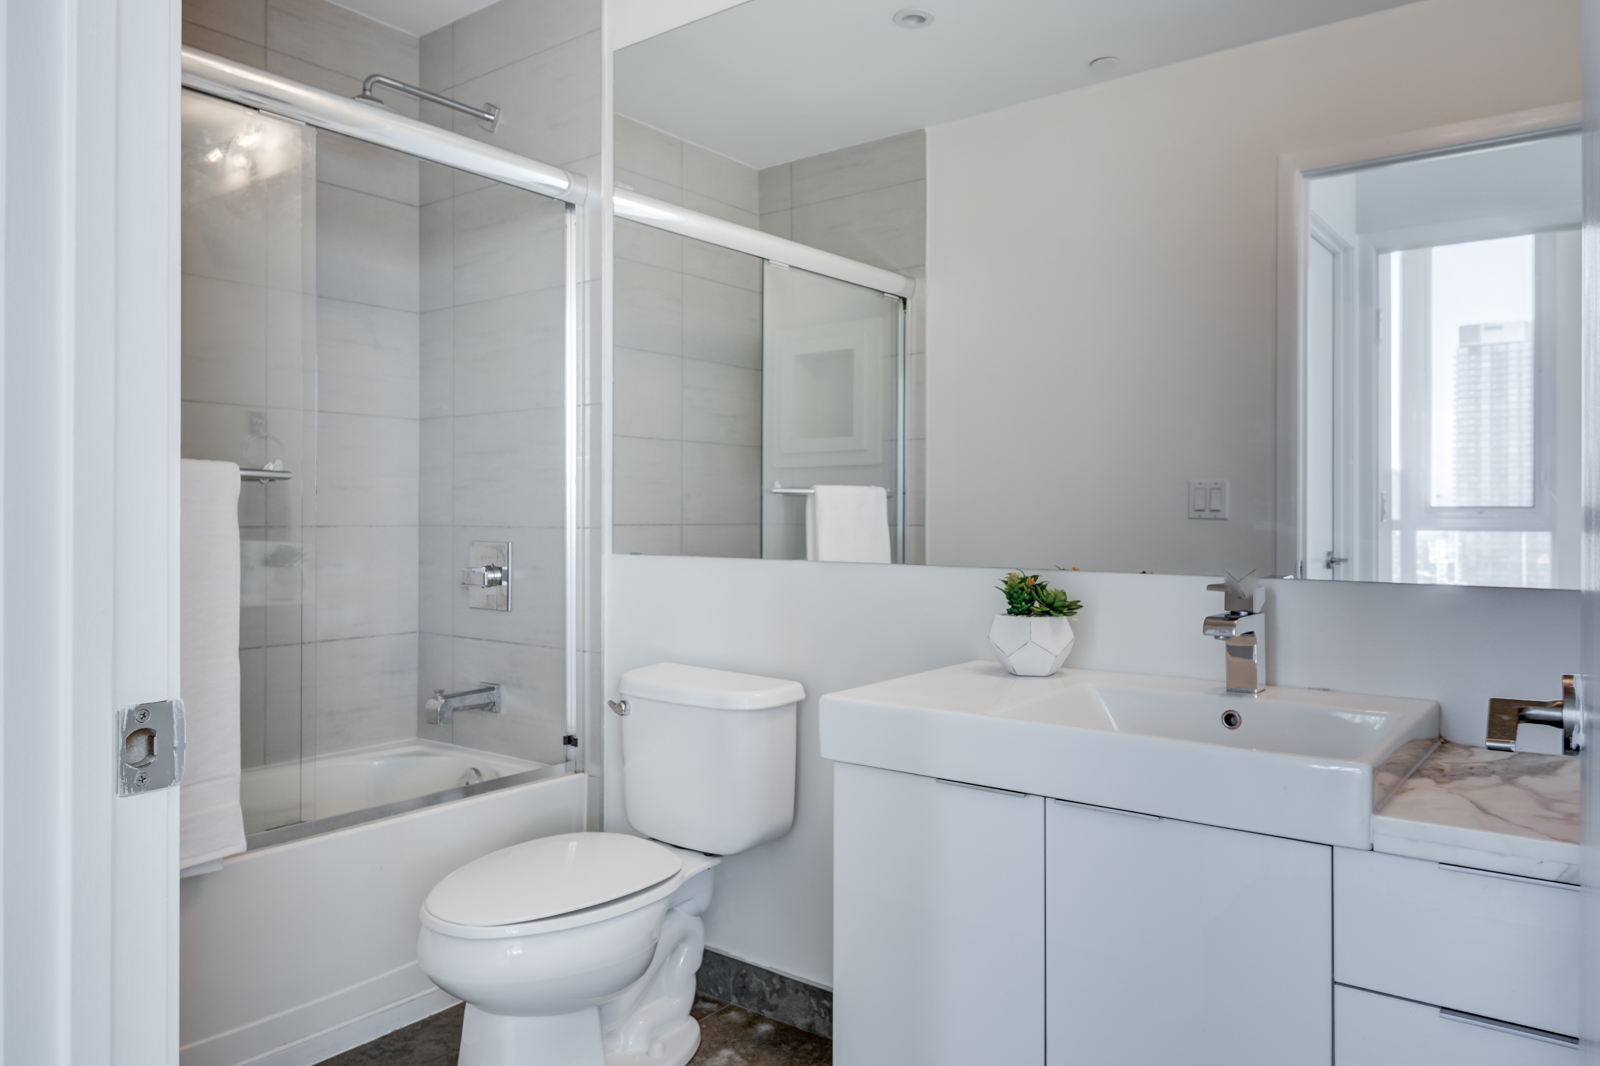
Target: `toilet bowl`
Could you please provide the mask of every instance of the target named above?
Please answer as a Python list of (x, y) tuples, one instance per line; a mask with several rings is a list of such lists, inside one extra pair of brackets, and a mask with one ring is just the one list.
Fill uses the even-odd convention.
[(683, 1066), (699, 1046), (698, 1026), (689, 1017), (703, 945), (701, 915), (712, 894), (711, 869), (721, 860), (619, 833), (573, 833), (539, 839), (499, 851), (461, 867), (438, 884), (422, 906), (418, 965), (436, 985), (467, 1003), (459, 1065), (471, 1066)]
[(466, 1002), (459, 1066), (684, 1066), (699, 1048), (699, 1026), (690, 1016), (704, 944), (702, 916), (712, 897), (712, 871), (723, 855), (742, 851), (786, 833), (792, 824), (796, 709), (805, 692), (797, 682), (670, 664), (625, 672), (619, 690), (633, 705), (623, 723), (624, 783), (635, 827), (659, 839), (616, 833), (571, 833), (537, 839), (492, 853), (460, 867), (437, 884), (422, 905), (418, 965), (436, 985)]

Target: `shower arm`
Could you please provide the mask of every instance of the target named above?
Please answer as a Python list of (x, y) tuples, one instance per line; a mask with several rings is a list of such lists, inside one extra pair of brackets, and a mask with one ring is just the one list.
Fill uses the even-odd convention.
[(373, 86), (382, 86), (414, 96), (420, 99), (453, 109), (474, 116), (486, 124), (489, 132), (495, 132), (501, 112), (500, 107), (488, 102), (482, 110), (380, 74), (371, 74), (364, 80), (361, 93), (354, 98), (385, 106), (381, 100), (373, 94)]

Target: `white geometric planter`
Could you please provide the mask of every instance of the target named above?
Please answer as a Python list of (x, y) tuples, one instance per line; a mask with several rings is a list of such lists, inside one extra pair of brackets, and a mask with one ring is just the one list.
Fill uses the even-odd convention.
[(1059, 670), (1072, 647), (1075, 638), (1067, 617), (1037, 617), (996, 615), (990, 633), (991, 648), (997, 660), (1014, 674), (1021, 676), (1048, 676)]

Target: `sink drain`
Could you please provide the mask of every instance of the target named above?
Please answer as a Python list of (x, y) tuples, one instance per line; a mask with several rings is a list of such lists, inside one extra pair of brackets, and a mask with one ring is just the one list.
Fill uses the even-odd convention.
[(1239, 728), (1242, 723), (1242, 715), (1235, 710), (1230, 709), (1224, 712), (1221, 717), (1222, 724), (1228, 729), (1233, 730)]

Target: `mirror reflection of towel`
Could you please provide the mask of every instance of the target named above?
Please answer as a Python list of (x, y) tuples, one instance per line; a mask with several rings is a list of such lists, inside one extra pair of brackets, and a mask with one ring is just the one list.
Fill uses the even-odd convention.
[(806, 504), (806, 556), (808, 560), (889, 563), (891, 559), (887, 512), (887, 494), (883, 486), (839, 485), (816, 485)]

